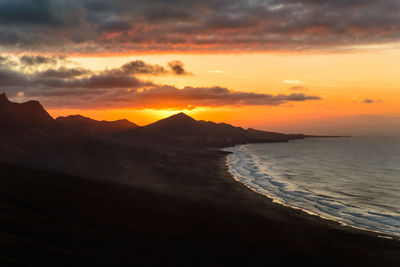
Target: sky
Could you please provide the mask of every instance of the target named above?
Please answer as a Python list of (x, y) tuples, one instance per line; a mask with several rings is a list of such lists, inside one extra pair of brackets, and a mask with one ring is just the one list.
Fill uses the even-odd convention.
[(0, 87), (13, 101), (22, 102), (32, 99), (38, 99), (53, 117), (80, 114), (96, 119), (112, 120), (126, 118), (142, 126), (178, 112), (184, 112), (195, 118), (267, 130), (315, 134), (400, 135), (400, 2), (396, 0), (329, 0), (325, 1), (309, 0), (225, 0), (187, 1), (177, 0), (114, 0), (0, 0)]

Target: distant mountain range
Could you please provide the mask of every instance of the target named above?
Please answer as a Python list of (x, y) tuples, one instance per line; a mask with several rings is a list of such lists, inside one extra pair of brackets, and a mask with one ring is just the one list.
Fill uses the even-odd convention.
[[(173, 164), (170, 159), (178, 159), (183, 162), (203, 155), (225, 153), (214, 149), (245, 143), (266, 142), (283, 142), (293, 139), (305, 138), (307, 136), (276, 133), (236, 127), (228, 124), (194, 120), (183, 112), (145, 126), (139, 126), (126, 120), (110, 121), (98, 121), (78, 115), (53, 119), (38, 101), (29, 101), (25, 103), (13, 103), (8, 100), (5, 94), (0, 94), (0, 162), (22, 166), (59, 173), (103, 180), (110, 180), (139, 185), (160, 184), (172, 184), (171, 176), (166, 173), (156, 179), (151, 173), (155, 170)], [(175, 168), (187, 168), (189, 165), (182, 164)]]
[(262, 131), (251, 129), (246, 130), (240, 127), (235, 127), (225, 123), (218, 123), (202, 121), (198, 121), (183, 113), (180, 113), (158, 121), (149, 125), (132, 129), (115, 134), (113, 138), (125, 143), (151, 143), (155, 142), (164, 144), (177, 145), (191, 145), (211, 147), (222, 147), (231, 146), (237, 144), (263, 142), (282, 142), (294, 139), (304, 138), (304, 135), (298, 135), (277, 133)]
[(56, 121), (67, 127), (76, 131), (82, 134), (89, 136), (103, 138), (110, 136), (117, 133), (139, 127), (137, 125), (125, 119), (113, 121), (99, 121), (95, 120), (79, 115), (71, 115), (66, 117), (57, 117)]
[(163, 145), (209, 147), (224, 147), (244, 143), (267, 142), (279, 142), (307, 137), (300, 134), (286, 134), (262, 131), (237, 127), (224, 123), (216, 123), (208, 121), (198, 121), (183, 113), (177, 114), (148, 125), (141, 127), (127, 120), (107, 121), (99, 121), (84, 117), (80, 115), (75, 115), (53, 119), (38, 101), (29, 101), (25, 103), (11, 103), (3, 92), (0, 96), (0, 135), (3, 139), (2, 143), (25, 143), (48, 142), (82, 140), (89, 138), (96, 138), (107, 139), (116, 143), (150, 145), (158, 144)]

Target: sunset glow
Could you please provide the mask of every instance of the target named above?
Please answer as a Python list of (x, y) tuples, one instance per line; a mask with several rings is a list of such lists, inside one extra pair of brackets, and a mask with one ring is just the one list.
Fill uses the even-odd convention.
[(344, 53), (296, 53), (274, 54), (269, 53), (200, 55), (191, 54), (153, 55), (94, 57), (74, 57), (73, 60), (80, 63), (83, 67), (96, 70), (115, 68), (129, 61), (137, 60), (160, 65), (175, 59), (181, 60), (192, 75), (183, 76), (141, 76), (158, 84), (168, 84), (180, 88), (187, 86), (198, 87), (218, 85), (240, 91), (277, 94), (304, 93), (321, 96), (321, 100), (308, 102), (288, 103), (278, 106), (239, 106), (183, 108), (169, 108), (169, 104), (166, 100), (159, 109), (58, 109), (51, 108), (50, 112), (55, 117), (77, 113), (97, 119), (112, 120), (126, 118), (140, 125), (144, 125), (179, 112), (184, 112), (196, 118), (220, 122), (224, 121), (245, 127), (257, 127), (265, 129), (306, 130), (307, 127), (289, 126), (301, 121), (308, 125), (321, 123), (318, 119), (363, 115), (400, 116), (399, 106), (400, 102), (400, 66), (398, 62), (400, 50), (394, 45), (390, 47), (381, 46), (368, 48), (361, 47), (356, 51)]
[[(296, 12), (293, 4), (278, 4), (273, 1), (268, 5), (257, 1), (252, 4), (232, 4), (231, 11), (222, 11), (212, 5), (198, 4), (192, 6), (182, 5), (179, 10), (199, 9), (205, 14), (201, 19), (196, 17), (183, 19), (177, 16), (164, 21), (157, 7), (145, 4), (141, 8), (149, 17), (115, 19), (112, 10), (106, 11), (106, 4), (100, 8), (84, 2), (81, 7), (87, 15), (94, 15), (98, 12), (109, 12), (110, 19), (103, 24), (90, 16), (82, 20), (90, 20), (101, 29), (88, 40), (80, 42), (74, 41), (68, 28), (72, 22), (67, 20), (61, 36), (70, 46), (50, 44), (26, 49), (2, 45), (2, 69), (11, 73), (19, 82), (10, 86), (10, 81), (3, 79), (1, 85), (12, 100), (22, 102), (33, 98), (40, 100), (54, 117), (78, 113), (95, 119), (108, 120), (126, 118), (140, 125), (144, 125), (178, 112), (184, 112), (196, 118), (231, 123), (239, 126), (291, 131), (318, 129), (318, 124), (333, 118), (373, 115), (385, 120), (390, 117), (396, 126), (400, 116), (400, 43), (396, 36), (399, 31), (397, 24), (384, 18), (370, 25), (366, 17), (358, 17), (359, 21), (345, 20), (342, 30), (335, 27), (335, 17), (328, 17), (324, 23), (308, 21), (303, 25), (301, 15), (293, 21), (282, 21)], [(342, 6), (329, 3), (332, 12), (349, 12), (353, 10), (377, 8), (372, 2), (362, 7), (355, 5)], [(326, 6), (298, 1), (304, 14), (325, 10)], [(215, 11), (228, 16), (218, 21), (211, 15)], [(37, 25), (38, 37), (48, 39)], [(394, 12), (399, 5), (393, 5), (392, 10), (379, 6), (387, 12)], [(251, 11), (256, 7), (263, 11), (255, 16)], [(121, 16), (125, 5), (115, 6)], [(173, 10), (177, 8), (164, 3), (164, 8)], [(77, 7), (67, 7), (67, 12), (73, 12)], [(84, 31), (91, 31), (92, 23)], [(89, 21), (82, 21), (81, 27)]]

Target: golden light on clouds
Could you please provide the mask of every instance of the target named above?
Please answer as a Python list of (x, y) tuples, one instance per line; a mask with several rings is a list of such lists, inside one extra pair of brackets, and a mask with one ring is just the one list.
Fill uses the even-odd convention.
[[(349, 53), (303, 54), (299, 53), (289, 54), (259, 54), (185, 55), (181, 54), (171, 55), (156, 55), (132, 56), (109, 58), (97, 58), (87, 57), (73, 59), (90, 68), (95, 66), (99, 69), (121, 65), (124, 62), (134, 59), (140, 59), (153, 64), (162, 64), (174, 59), (178, 59), (185, 63), (185, 67), (192, 72), (193, 76), (180, 77), (172, 76), (155, 76), (150, 79), (158, 84), (170, 84), (180, 88), (187, 86), (204, 86), (217, 85), (241, 91), (277, 94), (294, 92), (290, 89), (298, 84), (307, 88), (307, 93), (322, 96), (322, 100), (315, 102), (290, 104), (287, 108), (276, 108), (285, 111), (277, 113), (290, 114), (302, 114), (307, 111), (319, 113), (323, 111), (327, 114), (384, 113), (390, 114), (399, 113), (397, 106), (400, 102), (400, 76), (396, 71), (399, 67), (400, 50), (395, 47), (384, 49), (366, 49), (361, 51)], [(376, 99), (378, 105), (360, 105), (364, 98)], [(265, 113), (269, 113), (270, 107), (264, 107)], [(322, 105), (325, 109), (321, 110)]]

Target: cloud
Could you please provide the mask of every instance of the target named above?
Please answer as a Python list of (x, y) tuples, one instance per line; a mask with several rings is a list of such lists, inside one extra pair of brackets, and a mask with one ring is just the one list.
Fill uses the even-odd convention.
[(211, 70), (206, 72), (217, 74), (224, 74), (225, 72), (221, 70)]
[(44, 77), (51, 78), (63, 78), (63, 79), (76, 77), (86, 75), (93, 73), (92, 71), (83, 68), (77, 67), (73, 68), (69, 68), (62, 66), (62, 67), (55, 69), (48, 69), (44, 71), (39, 72), (38, 71), (36, 76), (46, 78)]
[(18, 64), (18, 62), (16, 62), (13, 60), (8, 56), (6, 56), (0, 55), (0, 68), (10, 68), (14, 66), (17, 66)]
[(174, 74), (178, 75), (182, 75), (189, 74), (185, 71), (183, 63), (180, 61), (176, 60), (174, 61), (168, 62), (168, 66)]
[(22, 71), (25, 70), (25, 71), (41, 69), (55, 68), (58, 65), (63, 65), (68, 64), (73, 62), (67, 59), (66, 56), (55, 55), (51, 56), (35, 55), (24, 55), (20, 56), (0, 55), (0, 68), (11, 69), (17, 69)]
[(317, 96), (301, 94), (283, 94), (275, 95), (258, 93), (234, 91), (221, 87), (187, 87), (180, 89), (173, 86), (152, 84), (142, 85), (133, 89), (115, 88), (112, 90), (104, 88), (96, 91), (89, 90), (83, 87), (78, 90), (55, 90), (41, 95), (37, 91), (35, 96), (40, 96), (45, 98), (47, 106), (59, 106), (73, 108), (108, 108), (112, 107), (117, 108), (144, 109), (193, 109), (197, 107), (215, 107), (230, 106), (234, 107), (247, 106), (277, 106), (285, 104), (289, 102), (298, 102), (322, 99)]
[(362, 103), (367, 104), (377, 103), (381, 103), (383, 101), (379, 100), (375, 100), (367, 98), (365, 98), (362, 102)]
[(298, 80), (284, 80), (284, 83), (291, 84), (299, 84), (304, 83), (304, 81)]
[(184, 69), (184, 65), (181, 61), (177, 60), (168, 62), (168, 68), (163, 67), (159, 65), (148, 64), (143, 61), (139, 60), (135, 60), (124, 64), (121, 67), (109, 70), (108, 73), (119, 74), (128, 74), (137, 75), (141, 74), (156, 75), (164, 75), (169, 74), (180, 75), (184, 75), (191, 74)]
[(309, 89), (307, 87), (301, 86), (293, 86), (289, 89), (295, 91), (306, 91)]
[[(291, 102), (319, 100), (318, 96), (297, 93), (272, 95), (273, 94), (236, 91), (217, 86), (211, 87), (186, 87), (179, 89), (173, 86), (156, 84), (150, 81), (143, 81), (135, 75), (142, 74), (158, 74), (173, 73), (178, 75), (187, 74), (183, 67), (183, 63), (179, 61), (170, 62), (168, 69), (157, 65), (153, 65), (140, 61), (131, 61), (118, 68), (96, 72), (79, 67), (60, 67), (56, 68), (51, 65), (46, 69), (42, 69), (42, 62), (48, 61), (40, 59), (39, 64), (33, 64), (31, 69), (17, 67), (5, 64), (0, 67), (0, 87), (11, 97), (17, 97), (19, 102), (23, 99), (37, 98), (49, 107), (56, 108), (64, 107), (73, 108), (125, 108), (142, 109), (146, 108), (163, 109), (171, 108), (180, 109), (192, 109), (199, 106), (217, 107), (222, 106), (276, 106)], [(13, 60), (21, 65), (25, 64), (21, 57)], [(7, 60), (0, 56), (0, 60)], [(62, 59), (68, 61), (67, 57)]]
[(157, 51), (205, 51), (209, 52), (244, 51), (267, 51), (340, 50), (362, 44), (380, 44), (400, 41), (400, 2), (395, 0), (376, 1), (378, 0), (328, 1), (298, 0), (255, 0), (251, 1), (233, 0), (219, 0), (197, 1), (191, 0), (173, 0), (169, 1), (159, 0), (148, 1), (134, 0), (130, 1), (124, 0), (60, 0), (56, 1), (44, 0), (37, 1), (25, 0), (1, 0), (0, 5), (0, 46), (3, 51), (48, 51), (86, 53), (117, 53), (127, 51), (142, 51), (146, 52)]
[(375, 101), (368, 98), (367, 98), (363, 100), (362, 103), (371, 104), (371, 103), (375, 103)]
[(102, 23), (98, 26), (98, 30), (101, 32), (117, 33), (128, 31), (129, 31), (131, 27), (130, 23), (122, 20), (114, 19), (116, 18), (112, 18), (109, 20), (107, 20)]
[(28, 77), (23, 74), (16, 71), (10, 69), (0, 68), (0, 88), (5, 88), (10, 87), (12, 88), (18, 86), (25, 86), (29, 85), (29, 81)]
[(20, 25), (28, 24), (45, 25), (57, 24), (58, 20), (54, 13), (50, 9), (50, 1), (9, 1), (1, 1), (0, 6), (0, 22), (7, 25), (19, 24)]
[(123, 65), (118, 69), (112, 71), (118, 72), (119, 70), (121, 73), (130, 74), (152, 74), (154, 75), (165, 74), (168, 72), (165, 68), (158, 65), (153, 65), (147, 64), (144, 62), (140, 60), (135, 60), (137, 61), (132, 61), (127, 63)]
[(310, 96), (302, 94), (276, 95), (248, 92), (233, 91), (223, 87), (186, 87), (181, 89), (171, 86), (153, 86), (153, 87), (135, 92), (135, 97), (130, 101), (130, 105), (139, 107), (162, 108), (170, 107), (179, 108), (191, 108), (199, 106), (217, 107), (220, 106), (276, 106), (284, 104), (290, 101), (297, 101), (318, 100), (321, 98), (317, 96)]
[(22, 64), (30, 66), (36, 65), (47, 64), (53, 64), (53, 65), (57, 63), (57, 58), (53, 57), (37, 56), (29, 56), (25, 55), (19, 58), (19, 59)]

